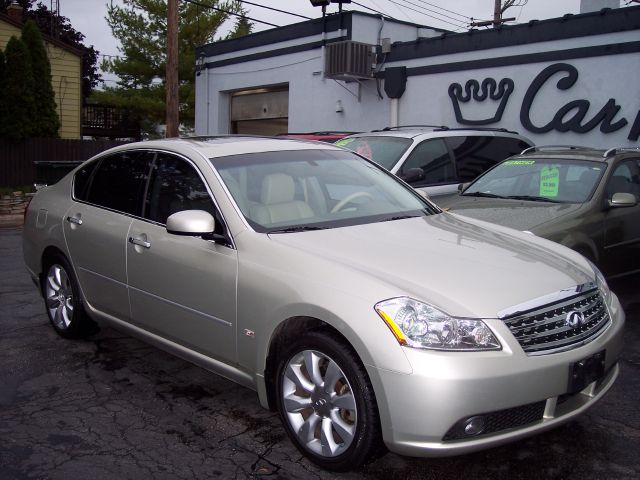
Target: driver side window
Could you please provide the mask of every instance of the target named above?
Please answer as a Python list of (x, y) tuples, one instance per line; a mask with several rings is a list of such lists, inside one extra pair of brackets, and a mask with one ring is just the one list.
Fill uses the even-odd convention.
[(144, 206), (143, 218), (165, 225), (169, 215), (184, 210), (203, 210), (209, 212), (212, 216), (216, 217), (215, 207), (201, 178), (193, 166), (183, 159), (165, 153), (159, 152), (153, 167)]
[(425, 186), (438, 184), (455, 182), (456, 177), (453, 165), (445, 142), (441, 139), (431, 139), (423, 142), (416, 146), (402, 166), (401, 174), (405, 176), (410, 169), (418, 168), (423, 171), (423, 178), (419, 180), (409, 183), (413, 186)]
[(617, 165), (610, 178), (607, 185), (607, 198), (610, 199), (616, 193), (630, 193), (636, 196), (636, 200), (640, 200), (640, 177), (638, 169), (637, 161), (631, 160), (625, 160)]

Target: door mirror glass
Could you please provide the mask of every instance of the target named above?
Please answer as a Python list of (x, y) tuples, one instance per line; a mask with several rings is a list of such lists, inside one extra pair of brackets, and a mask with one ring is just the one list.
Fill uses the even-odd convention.
[(620, 192), (618, 193), (614, 193), (609, 203), (609, 207), (631, 207), (637, 205), (637, 200), (634, 194), (628, 193), (624, 193)]
[(206, 234), (210, 234), (214, 231), (215, 223), (213, 216), (208, 212), (201, 210), (185, 210), (170, 215), (167, 219), (166, 228), (168, 233), (177, 235), (194, 236), (201, 236)]
[(424, 177), (424, 171), (420, 168), (410, 168), (402, 174), (401, 179), (408, 183), (416, 182), (422, 180)]

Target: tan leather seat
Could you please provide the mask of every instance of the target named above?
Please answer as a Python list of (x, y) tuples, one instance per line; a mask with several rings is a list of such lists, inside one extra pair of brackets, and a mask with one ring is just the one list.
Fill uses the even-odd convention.
[(261, 195), (261, 204), (255, 205), (251, 205), (250, 209), (251, 213), (251, 218), (262, 225), (266, 225), (305, 219), (314, 216), (314, 212), (307, 203), (298, 200), (294, 200), (295, 190), (295, 185), (292, 177), (283, 173), (268, 174), (262, 182)]

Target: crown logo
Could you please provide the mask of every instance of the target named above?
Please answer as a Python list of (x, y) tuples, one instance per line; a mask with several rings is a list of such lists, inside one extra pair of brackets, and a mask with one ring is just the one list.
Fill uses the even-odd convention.
[[(477, 125), (486, 125), (500, 121), (509, 98), (514, 89), (514, 81), (509, 78), (503, 78), (498, 84), (494, 78), (486, 78), (480, 83), (474, 79), (468, 80), (463, 88), (459, 83), (452, 83), (448, 89), (448, 93), (451, 99), (457, 122), (462, 124)], [(469, 108), (465, 108), (467, 116), (463, 115), (461, 107), (461, 103), (466, 104), (470, 102), (472, 98), (477, 102), (473, 104), (476, 110), (471, 113)], [(485, 103), (488, 97), (491, 101)]]

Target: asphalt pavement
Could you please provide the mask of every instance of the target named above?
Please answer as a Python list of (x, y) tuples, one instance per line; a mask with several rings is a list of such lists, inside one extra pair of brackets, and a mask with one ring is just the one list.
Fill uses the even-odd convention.
[(640, 274), (611, 284), (627, 311), (626, 343), (618, 381), (606, 397), (579, 419), (546, 433), (516, 443), (470, 455), (440, 459), (415, 459), (389, 454), (360, 470), (339, 475), (321, 471), (304, 459), (288, 440), (276, 414), (262, 409), (253, 392), (107, 327), (82, 342), (60, 339), (49, 325), (41, 298), (29, 278), (22, 261), (20, 228), (5, 228), (0, 230), (0, 479), (207, 479), (212, 478), (331, 479), (532, 479), (640, 479)]

